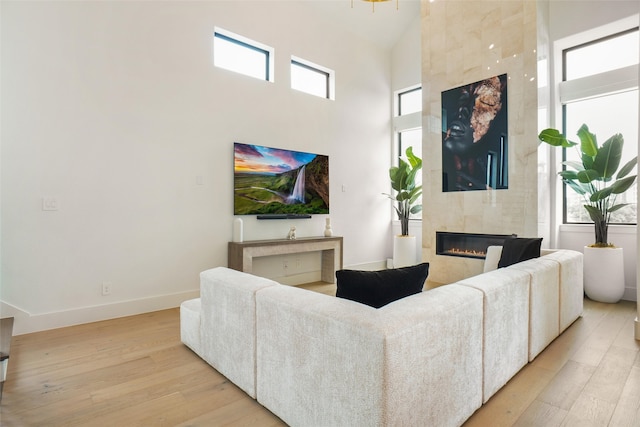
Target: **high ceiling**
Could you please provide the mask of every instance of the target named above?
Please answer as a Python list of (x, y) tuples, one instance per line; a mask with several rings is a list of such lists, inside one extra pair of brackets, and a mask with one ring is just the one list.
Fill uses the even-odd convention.
[[(396, 10), (396, 0), (372, 3), (361, 0), (353, 0), (353, 8), (351, 0), (299, 0), (305, 1), (317, 9), (319, 13), (325, 14), (333, 21), (347, 28), (359, 36), (386, 48), (391, 48), (403, 34), (410, 23), (420, 15), (420, 0), (398, 0), (398, 6)], [(375, 11), (372, 11), (372, 4), (375, 4)]]

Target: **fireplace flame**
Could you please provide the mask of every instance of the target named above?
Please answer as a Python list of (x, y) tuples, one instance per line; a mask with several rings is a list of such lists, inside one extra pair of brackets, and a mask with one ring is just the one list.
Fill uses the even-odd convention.
[(466, 255), (471, 256), (479, 256), (486, 257), (486, 251), (480, 251), (464, 249), (452, 248), (449, 249), (445, 251), (444, 250), (444, 254)]

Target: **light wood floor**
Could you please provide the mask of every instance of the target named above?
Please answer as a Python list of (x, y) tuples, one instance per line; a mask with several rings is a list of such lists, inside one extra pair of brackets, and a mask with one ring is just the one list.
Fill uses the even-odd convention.
[[(277, 426), (285, 424), (245, 394), (180, 343), (179, 334), (179, 310), (171, 309), (152, 313), (14, 337), (7, 381), (5, 385), (0, 417), (2, 426)], [(533, 426), (640, 426), (640, 343), (633, 339), (634, 303), (602, 304), (586, 300), (584, 316), (575, 323), (468, 420), (464, 427)], [(332, 294), (331, 288), (312, 285), (313, 290)]]

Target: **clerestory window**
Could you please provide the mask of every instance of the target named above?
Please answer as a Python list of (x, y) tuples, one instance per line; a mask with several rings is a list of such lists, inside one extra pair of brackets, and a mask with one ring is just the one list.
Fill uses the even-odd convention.
[(296, 90), (327, 99), (334, 99), (333, 94), (333, 87), (334, 71), (329, 69), (299, 58), (292, 56), (290, 69), (291, 75), (291, 87)]
[(267, 81), (273, 81), (273, 57), (274, 49), (260, 43), (222, 29), (216, 29), (214, 33), (214, 40), (213, 53), (215, 66), (222, 68), (255, 78)]

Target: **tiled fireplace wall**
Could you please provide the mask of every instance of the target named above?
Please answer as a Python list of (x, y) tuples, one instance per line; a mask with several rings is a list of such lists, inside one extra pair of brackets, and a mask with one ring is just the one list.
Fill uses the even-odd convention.
[[(537, 66), (536, 1), (446, 1), (432, 2), (422, 0), (422, 21), (423, 149), (424, 156), (423, 179), (423, 260), (430, 263), (430, 281), (448, 283), (482, 273), (483, 259), (436, 255), (436, 231), (441, 231), (506, 235), (514, 233), (523, 237), (537, 236), (537, 151), (538, 147), (537, 110)], [(508, 89), (509, 188), (504, 190), (489, 190), (442, 193), (442, 181), (441, 92), (504, 73), (508, 74)]]

